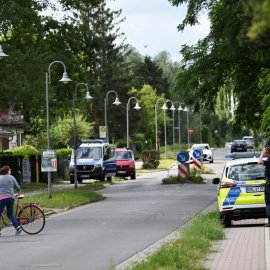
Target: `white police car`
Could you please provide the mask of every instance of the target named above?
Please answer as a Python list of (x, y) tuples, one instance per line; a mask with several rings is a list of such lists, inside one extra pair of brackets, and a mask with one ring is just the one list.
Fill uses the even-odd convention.
[[(266, 213), (264, 195), (265, 181), (265, 167), (258, 164), (258, 157), (254, 157), (254, 152), (249, 152), (245, 153), (234, 153), (234, 155), (230, 154), (233, 159), (226, 162), (221, 179), (216, 177), (212, 181), (213, 184), (218, 184), (218, 200), (221, 222), (227, 227), (231, 226), (231, 220), (237, 220), (259, 218), (266, 218)], [(252, 158), (248, 158), (248, 156), (253, 156)], [(246, 155), (239, 155), (244, 154)]]

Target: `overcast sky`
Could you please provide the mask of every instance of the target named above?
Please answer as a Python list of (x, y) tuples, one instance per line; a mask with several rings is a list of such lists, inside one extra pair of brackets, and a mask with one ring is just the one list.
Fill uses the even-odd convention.
[(209, 32), (210, 23), (207, 18), (207, 14), (200, 14), (200, 25), (190, 28), (189, 26), (183, 33), (177, 31), (177, 27), (182, 21), (186, 13), (186, 6), (174, 7), (166, 0), (107, 0), (107, 6), (114, 10), (122, 9), (122, 14), (120, 18), (127, 18), (124, 22), (120, 24), (121, 31), (125, 33), (126, 41), (137, 49), (140, 54), (153, 57), (161, 51), (166, 51), (170, 53), (173, 61), (180, 61), (182, 58), (179, 52), (184, 44), (192, 45), (196, 44), (198, 40), (205, 37)]

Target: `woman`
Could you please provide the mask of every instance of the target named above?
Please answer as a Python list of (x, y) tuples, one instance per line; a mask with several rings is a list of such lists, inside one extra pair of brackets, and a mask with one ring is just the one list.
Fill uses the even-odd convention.
[[(11, 221), (16, 230), (16, 235), (18, 235), (22, 230), (18, 222), (14, 216), (13, 213), (13, 208), (15, 200), (15, 196), (17, 196), (21, 194), (20, 186), (18, 184), (15, 178), (11, 175), (11, 171), (10, 167), (6, 165), (7, 166), (3, 166), (0, 170), (0, 217), (6, 205), (7, 215), (8, 217)], [(16, 189), (18, 193), (14, 195), (14, 188)], [(1, 227), (0, 229), (0, 236), (1, 234)]]

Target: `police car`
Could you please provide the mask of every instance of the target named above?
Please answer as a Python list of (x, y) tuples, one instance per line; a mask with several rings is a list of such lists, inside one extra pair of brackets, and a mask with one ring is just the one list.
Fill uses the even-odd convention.
[[(245, 153), (245, 157), (239, 153), (234, 153), (235, 155), (229, 157), (234, 158), (226, 162), (221, 179), (216, 177), (212, 181), (213, 184), (218, 184), (218, 200), (221, 222), (227, 227), (231, 226), (231, 220), (237, 220), (259, 218), (266, 218), (266, 210), (264, 197), (265, 181), (265, 167), (258, 164), (258, 155), (261, 153), (248, 152), (249, 154)], [(246, 156), (248, 156), (253, 155), (252, 159)]]

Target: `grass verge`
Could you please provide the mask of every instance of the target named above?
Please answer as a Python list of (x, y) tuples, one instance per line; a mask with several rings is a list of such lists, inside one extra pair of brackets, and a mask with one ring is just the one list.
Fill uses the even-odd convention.
[(104, 186), (100, 183), (95, 183), (91, 184), (87, 184), (87, 185), (75, 188), (64, 189), (56, 191), (52, 191), (52, 198), (49, 200), (47, 192), (33, 195), (27, 195), (23, 202), (33, 202), (38, 201), (41, 207), (48, 208), (56, 208), (63, 209), (67, 207), (72, 207), (84, 203), (98, 200), (103, 198), (102, 194), (95, 193), (97, 192), (93, 191)]
[(163, 245), (161, 249), (154, 254), (150, 256), (147, 260), (140, 263), (135, 263), (128, 269), (137, 270), (148, 270), (157, 269), (161, 270), (174, 269), (187, 269), (191, 270), (204, 269), (203, 264), (211, 250), (211, 246), (217, 241), (225, 238), (225, 234), (219, 218), (219, 211), (214, 211), (204, 215), (200, 215), (191, 221), (191, 225), (180, 229), (180, 238), (172, 242)]

